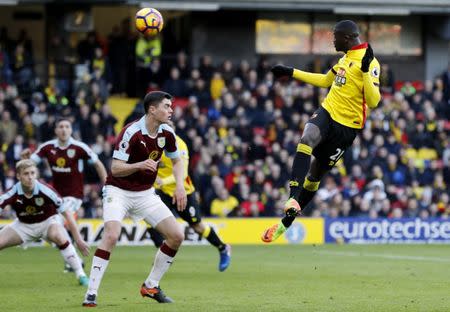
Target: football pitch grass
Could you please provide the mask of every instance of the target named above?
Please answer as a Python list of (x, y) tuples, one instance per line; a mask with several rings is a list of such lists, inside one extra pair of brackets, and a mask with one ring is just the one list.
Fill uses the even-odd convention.
[[(141, 297), (139, 293), (140, 285), (147, 276), (156, 250), (153, 246), (143, 247), (118, 247), (113, 254), (99, 293), (98, 306), (94, 311), (301, 311), (450, 311), (450, 246), (440, 245), (339, 245), (305, 246), (290, 245), (278, 246), (234, 246), (232, 263), (228, 270), (222, 273), (217, 271), (218, 253), (210, 246), (184, 246), (178, 254), (174, 264), (161, 283), (162, 289), (175, 300), (174, 304), (163, 305)], [(84, 311), (81, 305), (86, 288), (79, 287), (72, 273), (62, 274), (62, 259), (55, 248), (10, 248), (0, 252), (0, 311)], [(90, 267), (90, 257), (87, 263), (87, 274)]]

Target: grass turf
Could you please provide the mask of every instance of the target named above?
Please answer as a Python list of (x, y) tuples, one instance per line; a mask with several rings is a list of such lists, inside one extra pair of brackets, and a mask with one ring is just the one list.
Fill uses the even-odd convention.
[[(218, 255), (213, 248), (205, 246), (186, 246), (181, 249), (173, 266), (163, 279), (160, 287), (177, 302), (171, 305), (162, 305), (140, 296), (139, 287), (149, 272), (156, 249), (152, 247), (118, 247), (113, 254), (99, 292), (97, 311), (320, 311), (450, 311), (449, 287), (450, 275), (450, 247), (442, 245), (373, 245), (267, 246), (234, 246), (232, 263), (229, 269), (221, 274), (217, 269)], [(58, 252), (53, 248), (10, 248), (0, 252), (0, 311), (84, 311), (81, 306), (85, 289), (78, 285), (73, 274), (62, 274), (63, 265)], [(90, 259), (86, 267), (89, 274)]]

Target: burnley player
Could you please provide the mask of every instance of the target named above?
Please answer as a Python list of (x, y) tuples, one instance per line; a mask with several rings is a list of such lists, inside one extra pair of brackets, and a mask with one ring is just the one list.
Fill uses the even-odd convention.
[(140, 292), (143, 297), (151, 298), (161, 303), (169, 303), (174, 301), (165, 295), (159, 285), (161, 279), (172, 263), (177, 251), (185, 238), (182, 229), (169, 209), (155, 192), (153, 185), (157, 176), (158, 164), (163, 152), (172, 160), (176, 187), (174, 194), (174, 200), (179, 211), (183, 211), (186, 206), (186, 193), (184, 187), (184, 167), (177, 148), (175, 132), (166, 124), (170, 119), (173, 111), (171, 107), (171, 97), (167, 92), (155, 91), (147, 94), (144, 99), (145, 115), (140, 119), (125, 126), (117, 137), (111, 167), (111, 171), (107, 179), (103, 197), (103, 207), (104, 233), (93, 258), (91, 272), (88, 289), (83, 303), (84, 307), (95, 307), (98, 289), (109, 262), (110, 255), (119, 237), (121, 230), (122, 221), (127, 214), (136, 221), (143, 220), (163, 234), (166, 239), (156, 254), (151, 272), (141, 287)]
[(68, 226), (80, 252), (86, 257), (89, 253), (89, 247), (82, 239), (78, 231), (75, 221), (71, 212), (66, 210), (66, 206), (62, 205), (62, 199), (56, 192), (44, 183), (37, 181), (37, 171), (36, 164), (30, 160), (21, 160), (16, 165), (16, 170), (18, 182), (8, 191), (4, 194), (0, 196), (0, 209), (9, 205), (16, 212), (17, 218), (13, 223), (6, 226), (0, 232), (0, 250), (9, 247), (42, 239), (52, 242), (58, 247), (65, 262), (69, 263), (76, 275), (80, 285), (87, 286), (88, 281), (74, 247), (67, 238), (67, 232), (58, 220), (58, 212), (62, 213), (67, 220)]
[[(66, 210), (75, 214), (81, 206), (83, 197), (84, 161), (87, 160), (89, 164), (93, 164), (99, 176), (101, 182), (105, 183), (107, 173), (105, 167), (94, 152), (84, 143), (72, 138), (72, 124), (67, 118), (61, 118), (56, 121), (55, 128), (56, 139), (48, 141), (39, 146), (37, 150), (32, 154), (28, 148), (22, 152), (22, 158), (29, 158), (39, 165), (43, 159), (47, 160), (52, 172), (52, 185), (63, 198), (63, 204)], [(70, 266), (66, 265), (65, 270), (70, 271)]]
[[(276, 65), (271, 70), (276, 78), (289, 77), (320, 87), (327, 88), (331, 87), (320, 108), (314, 113), (304, 129), (294, 160), (290, 182), (290, 197), (285, 206), (286, 215), (279, 224), (275, 224), (263, 233), (262, 238), (263, 242), (272, 242), (285, 232), (300, 212), (312, 199), (319, 187), (320, 180), (338, 161), (364, 126), (368, 108), (376, 108), (381, 98), (379, 88), (380, 64), (374, 57), (372, 49), (368, 43), (361, 43), (358, 26), (352, 21), (344, 20), (336, 24), (334, 28), (334, 44), (337, 51), (346, 53), (326, 74), (318, 74), (306, 72), (282, 65)], [(311, 155), (315, 156), (311, 163)]]
[(83, 195), (84, 160), (88, 160), (88, 163), (93, 164), (99, 176), (101, 183), (105, 183), (107, 174), (104, 166), (95, 153), (84, 143), (72, 138), (72, 126), (70, 121), (65, 118), (61, 118), (56, 121), (55, 128), (55, 133), (57, 138), (46, 142), (39, 146), (37, 150), (30, 156), (30, 149), (25, 150), (21, 155), (25, 158), (29, 158), (38, 164), (44, 159), (46, 159), (52, 171), (52, 185), (59, 193), (63, 197), (64, 205), (74, 213), (81, 207)]

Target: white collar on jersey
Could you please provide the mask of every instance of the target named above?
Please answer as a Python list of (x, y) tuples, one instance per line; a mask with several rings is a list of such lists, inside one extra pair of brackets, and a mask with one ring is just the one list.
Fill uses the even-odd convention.
[(74, 140), (71, 136), (67, 142), (67, 145), (65, 146), (60, 146), (59, 144), (59, 140), (57, 139), (55, 139), (53, 144), (54, 146), (55, 147), (64, 148), (68, 146), (73, 143)]
[[(146, 115), (145, 115), (137, 122), (138, 124), (138, 126), (143, 135), (146, 135), (152, 138), (154, 138), (158, 135), (154, 136), (151, 136), (148, 131), (146, 127), (145, 118)], [(169, 126), (166, 124), (161, 124), (158, 129), (157, 135), (163, 132), (163, 130), (165, 130), (173, 132), (173, 129)]]
[[(143, 135), (146, 135), (152, 138), (156, 138), (157, 134), (156, 136), (152, 136), (150, 135), (146, 126), (146, 122), (145, 119), (146, 115), (145, 115), (138, 121), (138, 125)], [(158, 129), (158, 133), (162, 133), (162, 129), (161, 124)]]
[(145, 120), (145, 116), (147, 115), (145, 115), (138, 121), (138, 125), (143, 135), (147, 135), (150, 136), (150, 135), (146, 127)]
[[(38, 195), (39, 191), (39, 182), (37, 181), (35, 181), (35, 183), (33, 191), (33, 195)], [(21, 183), (19, 182), (17, 186), (17, 191), (18, 195), (24, 195), (24, 193)]]

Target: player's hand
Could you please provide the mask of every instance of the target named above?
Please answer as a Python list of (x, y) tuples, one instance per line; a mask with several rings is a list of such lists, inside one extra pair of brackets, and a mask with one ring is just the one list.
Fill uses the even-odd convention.
[(173, 197), (172, 204), (177, 204), (177, 210), (179, 211), (183, 211), (186, 207), (187, 201), (187, 197), (186, 192), (184, 188), (184, 186), (177, 186)]
[(149, 170), (153, 172), (157, 171), (158, 166), (158, 162), (155, 161), (151, 159), (147, 159), (147, 160), (140, 162), (140, 169), (143, 170)]
[(374, 58), (373, 50), (372, 49), (370, 44), (369, 43), (365, 53), (365, 54), (362, 59), (361, 64), (361, 69), (363, 73), (367, 73), (369, 70), (370, 64)]
[(89, 248), (89, 246), (84, 240), (80, 239), (81, 240), (77, 240), (76, 243), (77, 247), (82, 254), (84, 256), (88, 256), (90, 251)]
[(287, 77), (285, 76), (292, 77), (293, 73), (293, 67), (286, 66), (279, 64), (274, 66), (271, 69), (271, 71), (276, 78)]
[(23, 150), (22, 151), (20, 154), (21, 159), (29, 159), (31, 157), (31, 153), (32, 154), (30, 149), (28, 148), (27, 148)]

